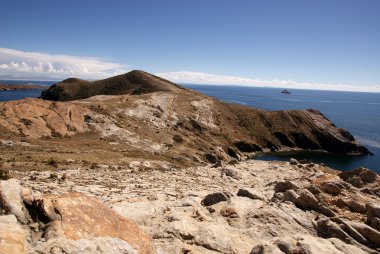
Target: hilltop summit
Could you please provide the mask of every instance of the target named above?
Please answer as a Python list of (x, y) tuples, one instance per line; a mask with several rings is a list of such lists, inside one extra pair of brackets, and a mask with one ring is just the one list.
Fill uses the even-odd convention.
[(69, 78), (52, 86), (41, 94), (41, 99), (57, 101), (69, 101), (83, 99), (98, 95), (119, 95), (132, 94), (134, 95), (150, 93), (160, 91), (172, 91), (180, 89), (185, 89), (178, 85), (167, 80), (161, 78), (140, 70), (134, 70), (124, 74), (101, 80), (93, 81), (93, 82), (75, 78)]

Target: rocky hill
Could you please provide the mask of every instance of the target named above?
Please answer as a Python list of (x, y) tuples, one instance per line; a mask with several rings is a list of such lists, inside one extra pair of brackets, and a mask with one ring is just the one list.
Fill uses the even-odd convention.
[[(53, 100), (29, 99), (0, 103), (0, 126), (4, 131), (0, 134), (5, 140), (9, 136), (18, 136), (30, 142), (42, 143), (34, 138), (54, 139), (54, 142), (67, 147), (78, 147), (78, 140), (88, 134), (88, 139), (109, 151), (115, 148), (125, 151), (125, 155), (157, 157), (162, 160), (189, 165), (194, 165), (204, 162), (216, 163), (240, 158), (260, 151), (309, 150), (320, 150), (337, 153), (360, 155), (369, 154), (368, 150), (356, 142), (352, 135), (346, 131), (337, 127), (316, 110), (266, 111), (235, 104), (230, 104), (185, 88), (141, 71), (133, 71), (126, 74), (100, 81), (90, 82), (74, 79), (68, 79), (43, 92), (42, 98)], [(63, 101), (84, 97), (89, 98), (67, 102)]]
[(142, 71), (135, 70), (122, 75), (117, 76), (102, 80), (94, 81), (92, 82), (75, 78), (70, 78), (54, 85), (42, 93), (41, 97), (42, 99), (58, 101), (67, 101), (83, 99), (98, 95), (123, 95), (128, 94), (135, 95), (160, 91), (174, 91), (182, 88), (171, 82)]
[(380, 253), (380, 178), (375, 172), (362, 168), (347, 172), (341, 172), (308, 161), (270, 162), (243, 159), (259, 151), (317, 150), (356, 155), (369, 154), (368, 150), (356, 142), (349, 132), (338, 128), (316, 110), (266, 111), (224, 102), (177, 85), (141, 71), (132, 72), (105, 80), (89, 82), (71, 78), (46, 91), (40, 99), (27, 99), (0, 103), (0, 218), (0, 253), (113, 253), (144, 254), (179, 253), (198, 254), (235, 253), (342, 254)]

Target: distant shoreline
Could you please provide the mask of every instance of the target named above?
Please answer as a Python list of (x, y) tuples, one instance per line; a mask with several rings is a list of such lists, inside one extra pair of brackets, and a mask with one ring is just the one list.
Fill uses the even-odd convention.
[(0, 91), (9, 91), (26, 90), (44, 90), (48, 88), (48, 86), (43, 85), (25, 84), (0, 84)]

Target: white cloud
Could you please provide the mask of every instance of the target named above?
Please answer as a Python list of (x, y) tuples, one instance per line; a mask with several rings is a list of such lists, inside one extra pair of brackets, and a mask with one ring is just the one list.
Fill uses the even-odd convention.
[(199, 72), (181, 71), (177, 72), (156, 73), (156, 75), (169, 80), (173, 82), (182, 83), (199, 84), (222, 85), (238, 85), (243, 86), (266, 87), (273, 87), (301, 89), (327, 90), (344, 91), (367, 92), (380, 92), (380, 85), (373, 86), (365, 85), (357, 86), (346, 84), (335, 84), (321, 83), (299, 82), (292, 81), (286, 80), (261, 80), (241, 77), (231, 76), (218, 75)]
[[(94, 57), (84, 57), (65, 55), (57, 55), (38, 52), (28, 52), (5, 48), (0, 48), (0, 78), (19, 79), (52, 79), (59, 80), (71, 77), (75, 77), (87, 79), (100, 79), (128, 72), (128, 66), (103, 59)], [(234, 85), (264, 87), (275, 87), (324, 90), (350, 91), (373, 92), (380, 92), (380, 85), (372, 86), (367, 85), (357, 86), (346, 84), (338, 84), (299, 82), (284, 80), (263, 80), (241, 77), (210, 74), (201, 72), (180, 71), (178, 72), (155, 73), (157, 75), (177, 83), (209, 84), (222, 85)]]
[(103, 78), (127, 72), (125, 65), (93, 57), (82, 57), (66, 55), (58, 55), (36, 52), (28, 52), (17, 50), (4, 48), (0, 48), (0, 77), (29, 78), (63, 79), (70, 77), (75, 77), (93, 79)]

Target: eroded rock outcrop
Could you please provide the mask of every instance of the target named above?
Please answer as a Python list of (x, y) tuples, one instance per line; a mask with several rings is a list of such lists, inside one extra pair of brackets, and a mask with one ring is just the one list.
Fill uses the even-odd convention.
[(105, 206), (98, 200), (79, 193), (71, 193), (63, 195), (46, 195), (36, 198), (32, 205), (32, 210), (37, 211), (34, 215), (35, 219), (47, 223), (46, 236), (47, 239), (60, 237), (63, 234), (67, 238), (72, 240), (89, 239), (96, 237), (104, 237), (120, 239), (127, 242), (140, 253), (144, 253), (149, 254), (154, 253), (151, 237), (146, 234), (137, 226), (126, 218), (122, 217), (109, 208)]
[(378, 175), (374, 172), (368, 169), (362, 167), (349, 171), (341, 172), (338, 176), (344, 180), (344, 181), (349, 183), (353, 185), (354, 186), (359, 188), (369, 184), (374, 183), (379, 181), (379, 179)]
[[(105, 253), (152, 254), (156, 253), (153, 245), (152, 238), (134, 223), (114, 211), (95, 198), (78, 193), (70, 193), (59, 195), (42, 195), (31, 198), (30, 193), (26, 192), (22, 196), (20, 192), (21, 188), (18, 181), (12, 179), (0, 182), (2, 198), (1, 208), (9, 215), (0, 215), (0, 253)], [(16, 194), (12, 196), (8, 194), (15, 190)], [(26, 210), (27, 216), (22, 212)], [(24, 208), (25, 203), (28, 209)]]
[(16, 133), (21, 136), (25, 137), (38, 138), (45, 137), (49, 138), (54, 137), (58, 137), (71, 136), (79, 133), (83, 133), (91, 130), (88, 125), (88, 121), (96, 119), (99, 123), (103, 122), (102, 117), (90, 110), (79, 105), (69, 103), (45, 101), (37, 99), (23, 99), (23, 100), (4, 102), (0, 102), (0, 125), (9, 131)]
[[(319, 236), (326, 238), (337, 238), (345, 242), (359, 247), (371, 253), (377, 253), (376, 250), (380, 247), (379, 242), (380, 233), (378, 229), (378, 223), (380, 214), (378, 205), (369, 201), (380, 202), (377, 198), (373, 199), (370, 197), (365, 198), (355, 190), (358, 187), (371, 186), (371, 188), (376, 188), (380, 185), (379, 176), (372, 171), (362, 168), (353, 170), (339, 173), (338, 175), (332, 177), (322, 176), (310, 181), (311, 183), (301, 188), (288, 181), (277, 183), (275, 187), (275, 193), (272, 199), (276, 201), (280, 200), (293, 202), (299, 208), (305, 211), (313, 211), (318, 213), (314, 223), (315, 228)], [(359, 218), (360, 223), (351, 221)], [(353, 178), (360, 178), (360, 184)], [(279, 192), (284, 192), (284, 195), (275, 195)], [(338, 176), (345, 181), (340, 180)]]

